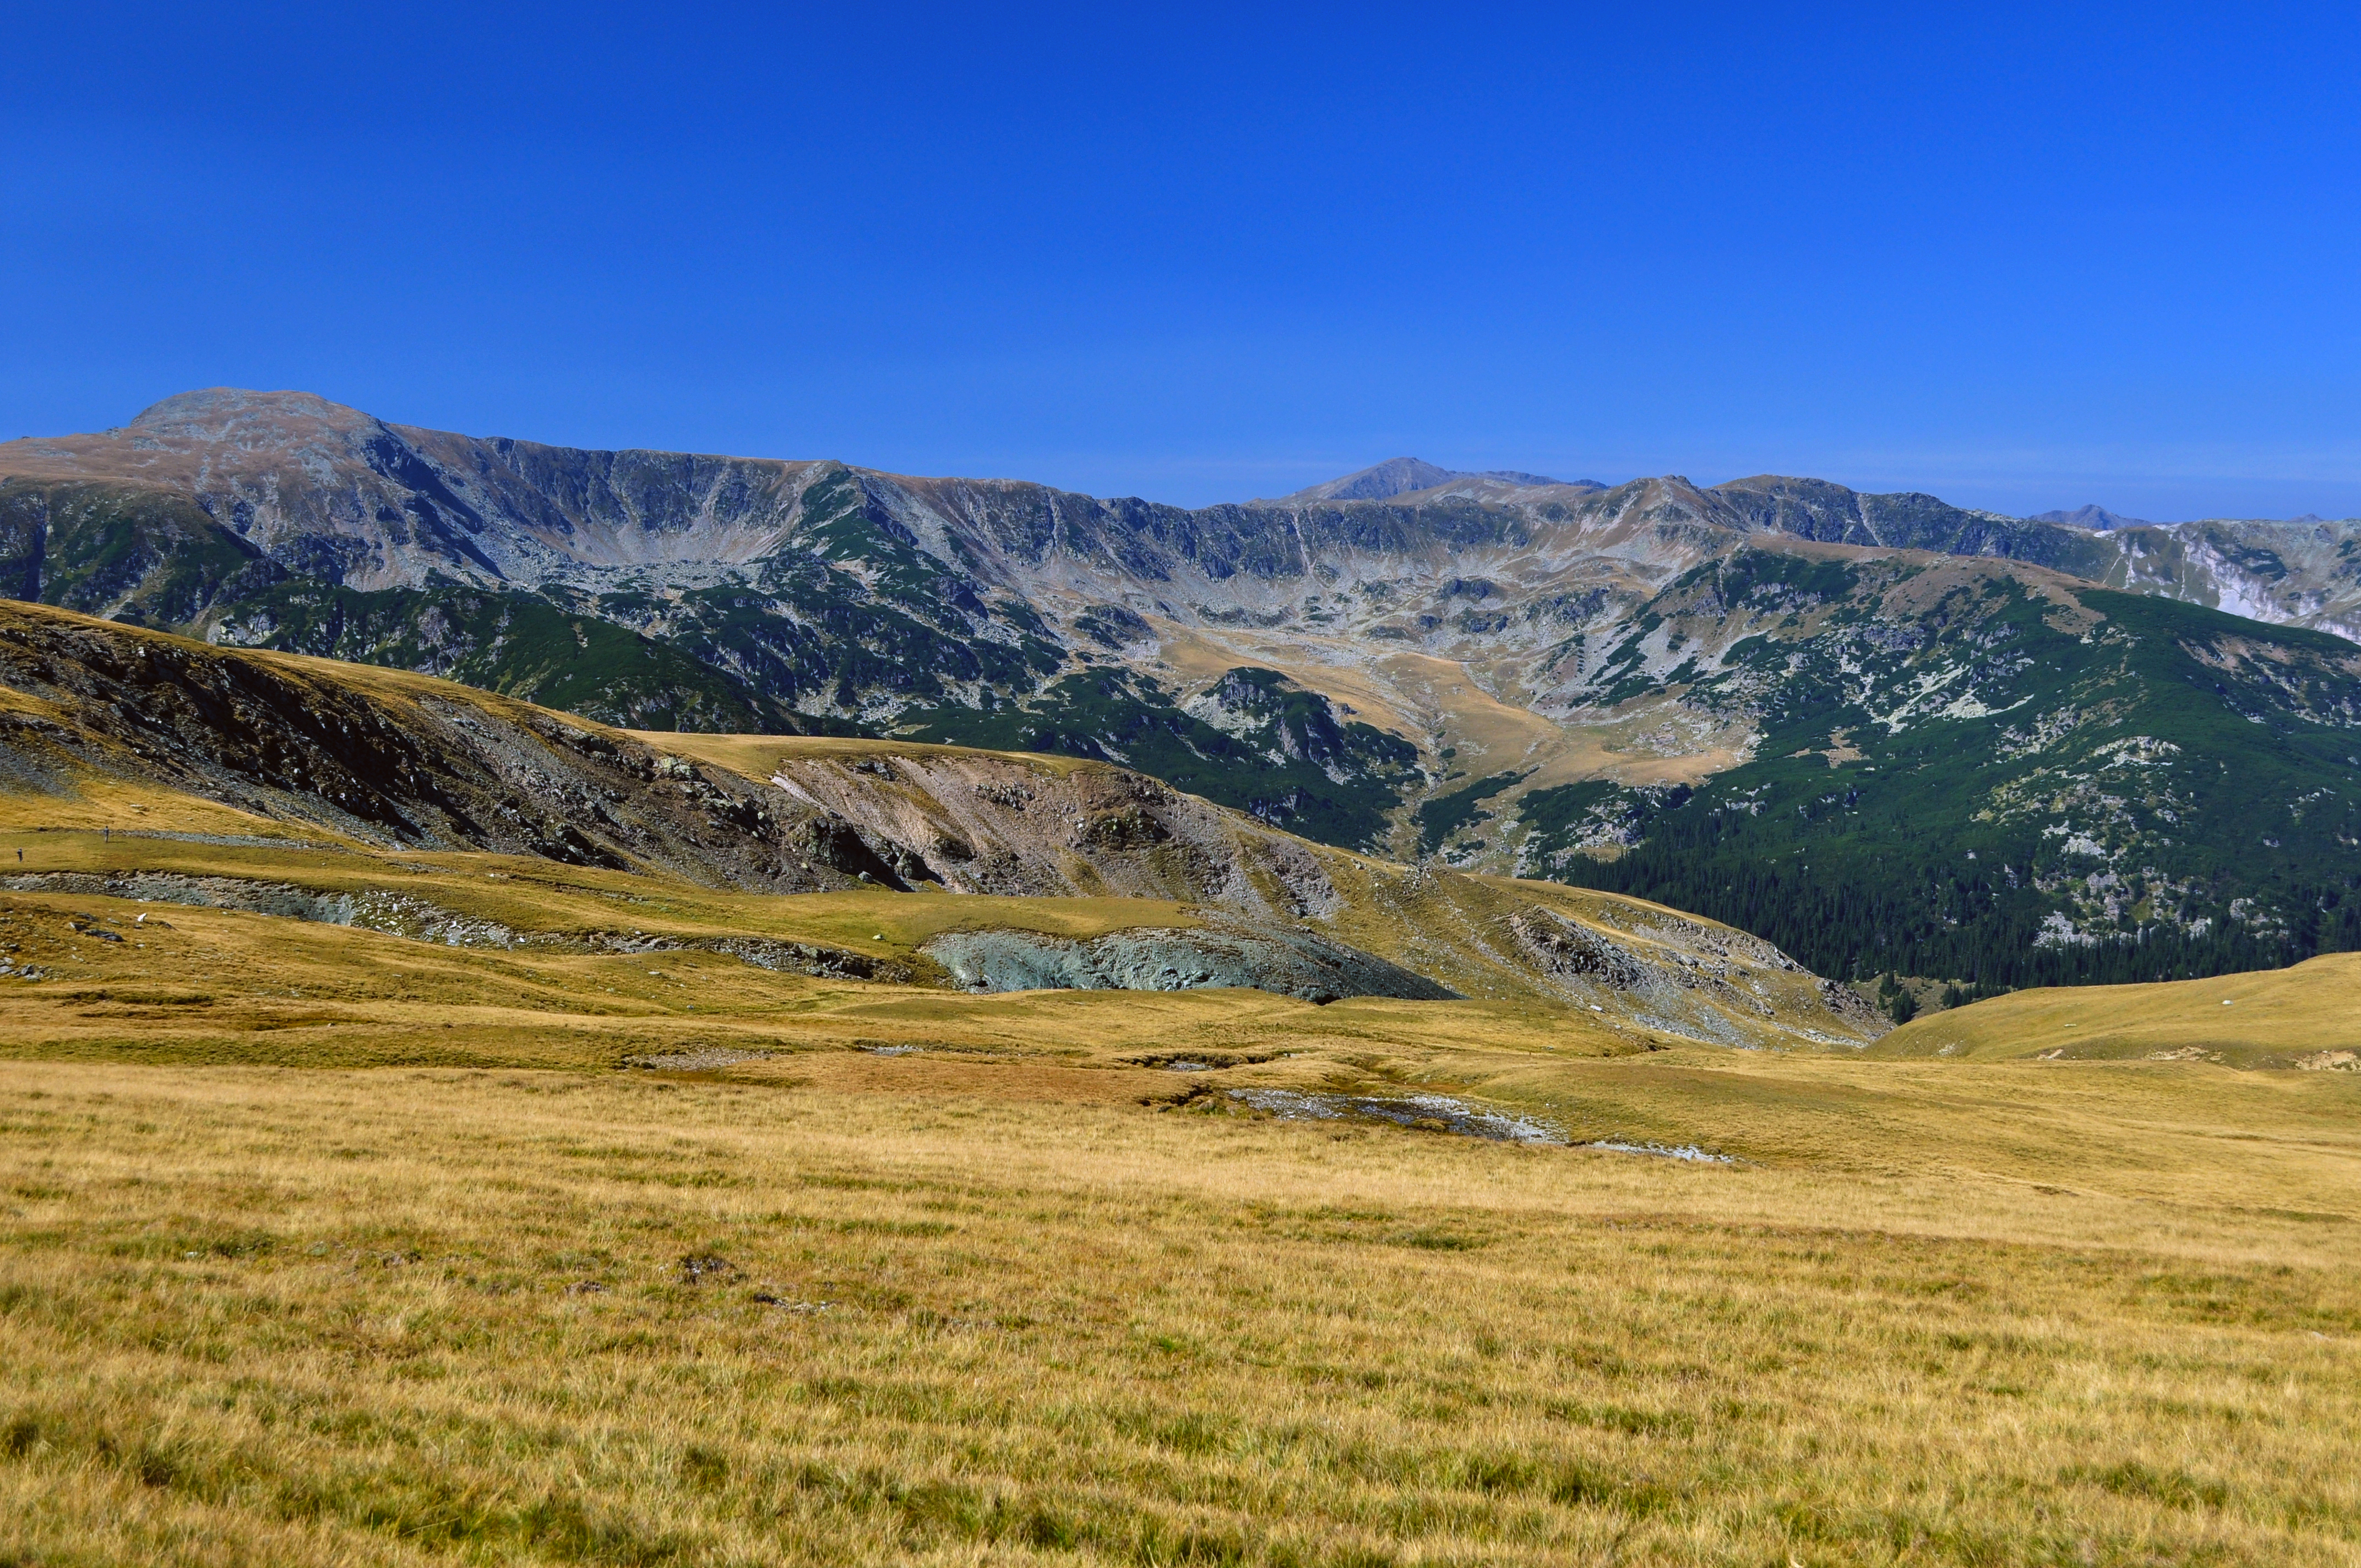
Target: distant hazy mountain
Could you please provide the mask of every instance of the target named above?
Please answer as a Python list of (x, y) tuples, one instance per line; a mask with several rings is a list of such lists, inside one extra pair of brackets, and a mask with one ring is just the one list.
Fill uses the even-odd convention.
[(307, 394), (214, 390), (168, 399), (118, 431), (0, 444), (0, 593), (206, 638), (439, 674), (639, 729), (869, 730), (1117, 761), (1309, 838), (1615, 888), (1749, 926), (1827, 973), (1890, 969), (1997, 985), (2257, 967), (2343, 943), (2361, 883), (2361, 522), (2074, 526), (1776, 475), (1702, 488), (1676, 475), (1603, 486), (1445, 470), (1405, 457), (1279, 501), (1183, 509), (1005, 480), (907, 477), (832, 462), (581, 450), (395, 425)]
[(2118, 528), (2158, 526), (2143, 520), (2122, 516), (2094, 504), (2087, 504), (2071, 511), (2055, 510), (2032, 515), (2027, 521), (2056, 523), (2101, 531)]
[(1489, 481), (1500, 488), (1531, 488), (1565, 485), (1577, 488), (1598, 490), (1607, 487), (1591, 480), (1565, 481), (1518, 471), (1451, 471), (1416, 458), (1405, 456), (1391, 459), (1340, 477), (1294, 492), (1271, 504), (1301, 504), (1334, 500), (1376, 500), (1435, 489), (1466, 481)]

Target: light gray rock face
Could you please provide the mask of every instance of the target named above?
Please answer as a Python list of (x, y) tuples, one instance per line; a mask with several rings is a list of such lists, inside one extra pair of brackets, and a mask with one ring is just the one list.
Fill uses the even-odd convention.
[(1543, 488), (1602, 490), (1609, 488), (1598, 481), (1585, 479), (1566, 481), (1521, 471), (1498, 470), (1477, 472), (1448, 470), (1416, 457), (1393, 458), (1364, 469), (1292, 493), (1275, 502), (1255, 504), (1303, 505), (1323, 501), (1389, 499), (1408, 495), (1460, 490), (1502, 492)]
[(1197, 928), (1135, 928), (1085, 940), (1010, 930), (953, 931), (933, 938), (919, 950), (944, 967), (955, 982), (977, 991), (1002, 992), (1045, 989), (1170, 991), (1228, 987), (1253, 988), (1323, 1003), (1350, 996), (1380, 996), (1416, 1000), (1455, 1000), (1455, 992), (1371, 955), (1298, 931), (1210, 926)]

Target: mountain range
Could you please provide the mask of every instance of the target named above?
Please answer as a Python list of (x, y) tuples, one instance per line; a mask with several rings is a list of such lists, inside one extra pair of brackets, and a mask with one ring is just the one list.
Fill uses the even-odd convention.
[(1613, 888), (1754, 929), (1824, 973), (1931, 976), (1960, 991), (2258, 967), (2361, 943), (2347, 898), (2360, 883), (2361, 523), (2015, 519), (1914, 493), (1871, 495), (1819, 479), (1763, 476), (1702, 487), (1676, 475), (1612, 485), (1392, 461), (1279, 499), (1188, 510), (1003, 479), (913, 478), (841, 464), (566, 448), (398, 426), (308, 394), (215, 389), (167, 399), (117, 431), (0, 444), (0, 593), (232, 645), (308, 652), (444, 675), (635, 729), (874, 734), (1081, 756), (1126, 765), (1290, 831), (1342, 847)]

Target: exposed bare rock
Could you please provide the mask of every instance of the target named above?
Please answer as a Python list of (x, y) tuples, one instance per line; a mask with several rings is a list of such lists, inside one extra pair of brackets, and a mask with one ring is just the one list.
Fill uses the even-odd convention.
[(1850, 986), (1831, 979), (1820, 979), (1817, 984), (1821, 1002), (1833, 1013), (1859, 1031), (1873, 1038), (1889, 1031), (1892, 1025), (1890, 1021)]
[(1507, 924), (1546, 976), (1561, 981), (1627, 991), (1640, 989), (1653, 978), (1653, 970), (1624, 948), (1599, 932), (1537, 907), (1510, 916)]
[(868, 755), (782, 755), (770, 780), (790, 797), (856, 828), (869, 842), (895, 846), (909, 873), (961, 892), (1028, 895), (1103, 894), (1173, 899), (1264, 916), (1325, 916), (1338, 907), (1339, 895), (1310, 845), (1127, 770), (936, 748), (880, 748)]
[(1174, 991), (1220, 987), (1255, 988), (1321, 1003), (1361, 995), (1433, 1001), (1456, 999), (1456, 992), (1367, 953), (1297, 930), (1225, 922), (1189, 929), (1138, 927), (1083, 941), (1010, 928), (953, 931), (931, 939), (921, 950), (945, 968), (956, 983), (982, 991), (1050, 989)]

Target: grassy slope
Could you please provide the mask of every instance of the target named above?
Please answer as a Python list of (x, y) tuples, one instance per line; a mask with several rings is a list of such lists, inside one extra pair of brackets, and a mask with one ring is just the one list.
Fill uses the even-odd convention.
[[(1523, 968), (1504, 959), (1499, 944), (1467, 939), (1496, 925), (1505, 914), (1536, 904), (1612, 933), (1615, 939), (1650, 951), (1644, 923), (1654, 916), (1697, 926), (1697, 916), (1649, 900), (1542, 882), (1495, 876), (1404, 877), (1400, 864), (1328, 846), (1313, 850), (1345, 903), (1323, 929), (1356, 947), (1433, 976), (1469, 995), (1537, 1003), (1551, 1016), (1564, 1009), (1537, 996)], [(846, 738), (645, 734), (643, 740), (757, 780), (766, 779), (784, 759), (916, 754), (975, 755), (975, 748)], [(1049, 773), (1068, 774), (1106, 764), (1056, 753), (986, 752)], [(1789, 1003), (1810, 1003), (1801, 985), (1779, 993)], [(1150, 925), (1165, 918), (1159, 915), (1125, 923)], [(959, 906), (973, 918), (979, 906), (969, 902)], [(1592, 1021), (1577, 1012), (1574, 1024), (1587, 1028)]]
[[(53, 891), (0, 892), (0, 958), (45, 971), (39, 983), (0, 978), (10, 1005), (0, 1052), (152, 1061), (272, 1062), (293, 1066), (510, 1063), (610, 1068), (630, 1056), (712, 1045), (762, 1050), (903, 1036), (993, 1047), (1029, 1039), (1033, 1049), (1137, 1051), (1153, 1044), (1218, 1053), (1242, 1036), (1284, 1035), (1304, 1051), (1323, 1041), (1349, 1056), (1367, 1046), (1418, 1054), (1448, 1043), (1510, 1051), (1488, 1076), (1535, 1051), (1630, 1053), (1671, 1042), (1623, 1012), (1596, 1014), (1539, 1000), (1514, 968), (1448, 937), (1501, 909), (1544, 902), (1576, 918), (1614, 917), (1609, 928), (1638, 951), (1653, 945), (1624, 928), (1660, 910), (1543, 884), (1463, 877), (1414, 891), (1368, 876), (1340, 850), (1331, 867), (1351, 905), (1329, 929), (1346, 942), (1447, 975), (1471, 1000), (1440, 1006), (1364, 999), (1323, 1007), (1260, 992), (1237, 992), (1196, 1013), (1088, 992), (1028, 1000), (796, 977), (696, 949), (632, 954), (436, 945), (375, 931), (247, 913)], [(383, 852), (316, 834), (257, 844), (201, 843), (153, 836), (150, 824), (236, 838), (286, 831), (224, 810), (190, 822), (161, 805), (108, 839), (95, 826), (25, 828), (20, 817), (50, 803), (0, 795), (0, 874), (157, 872), (285, 884), (332, 894), (389, 889), (473, 919), (561, 937), (621, 930), (675, 939), (746, 937), (809, 942), (933, 972), (918, 947), (946, 929), (995, 926), (1084, 938), (1124, 927), (1196, 926), (1197, 906), (1138, 898), (995, 898), (862, 890), (783, 897), (714, 890), (675, 880), (487, 853)], [(75, 933), (73, 922), (115, 934), (117, 942)], [(1038, 1036), (1056, 1018), (1073, 1036)]]
[[(918, 947), (952, 928), (1008, 927), (1083, 938), (1132, 927), (1188, 927), (1200, 922), (1200, 906), (1137, 897), (998, 897), (860, 890), (781, 896), (714, 890), (680, 880), (490, 853), (387, 851), (213, 807), (183, 815), (177, 797), (116, 788), (92, 801), (0, 795), (0, 875), (156, 872), (286, 884), (330, 894), (389, 890), (472, 918), (564, 938), (626, 931), (687, 939), (746, 937), (806, 941), (908, 965), (924, 980), (936, 974)], [(1692, 964), (1694, 948), (1678, 933), (1708, 929), (1664, 906), (1550, 884), (1488, 877), (1414, 877), (1343, 850), (1321, 851), (1344, 905), (1316, 931), (1436, 979), (1514, 1023), (1518, 1035), (1627, 1050), (1664, 1042), (1684, 1009), (1643, 990), (1605, 992), (1607, 1012), (1576, 1008), (1537, 984), (1528, 958), (1500, 937), (1507, 917), (1543, 906), (1583, 925), (1669, 976)], [(61, 987), (21, 995), (72, 1000), (76, 986), (170, 987), (192, 975), (282, 971), (305, 951), (321, 969), (313, 987), (334, 986), (371, 1008), (405, 1000), (421, 944), (379, 932), (176, 905), (155, 908), (176, 930), (208, 931), (203, 959), (169, 939), (158, 958), (133, 945), (66, 941), (62, 922), (75, 913), (124, 932), (144, 907), (128, 900), (38, 889), (0, 895), (0, 927)], [(588, 974), (633, 974), (633, 959), (537, 950), (438, 950), (427, 967), (459, 966), (498, 1001), (575, 1014)], [(1772, 1014), (1722, 1004), (1719, 1013), (1749, 1042), (1784, 1049), (1806, 1044), (1787, 1025), (1850, 1036), (1849, 1025), (1822, 1009), (1810, 975), (1757, 967), (1752, 977)], [(702, 1020), (745, 1011), (764, 1029), (798, 982), (722, 956), (674, 952), (664, 957), (700, 972)], [(152, 1022), (166, 1016), (210, 1039), (211, 1011), (137, 1015), (154, 1049), (178, 1035)], [(170, 833), (267, 839), (252, 845), (181, 842)], [(587, 1048), (563, 1059), (609, 1064), (622, 1049)], [(205, 1047), (193, 1059), (250, 1059)], [(918, 1006), (952, 1006), (956, 1000), (928, 994)], [(574, 1019), (556, 1027), (592, 1031), (607, 1027)]]
[[(454, 948), (257, 916), (48, 893), (0, 894), (0, 955), (56, 971), (0, 985), (0, 1562), (1170, 1563), (2345, 1563), (2361, 1549), (2361, 1499), (2344, 1435), (2361, 1424), (2361, 1074), (2237, 1072), (2202, 1062), (1975, 1062), (1702, 1049), (1518, 1000), (1311, 1004), (1257, 992), (960, 994), (776, 975), (719, 955)], [(1076, 933), (1192, 917), (1183, 905), (855, 892), (768, 899), (510, 856), (381, 854), (176, 797), (0, 798), (0, 872), (139, 867), (402, 889), (521, 928), (791, 935), (891, 957), (990, 903), (1010, 922)], [(1223, 1091), (1246, 1087), (1460, 1094), (1551, 1121), (1575, 1138), (1699, 1145), (1742, 1160), (1724, 1168), (1248, 1115)], [(1597, 895), (1452, 878), (1428, 924), (1496, 895)], [(746, 1058), (705, 1073), (614, 1071), (631, 1057), (715, 1050)], [(132, 824), (291, 840), (276, 848), (96, 833)], [(842, 741), (710, 741), (731, 766)], [(1185, 1075), (1152, 1064), (1178, 1054), (1227, 1064)]]
[[(783, 761), (798, 758), (890, 755), (971, 755), (983, 749), (909, 740), (888, 740), (845, 737), (782, 736), (768, 734), (634, 732), (638, 739), (677, 754), (710, 762), (757, 780), (767, 779)], [(1047, 773), (1067, 774), (1093, 765), (1090, 759), (1059, 754), (1016, 751), (991, 751), (986, 754), (1021, 762)]]
[(2361, 955), (2333, 953), (2283, 970), (2245, 973), (2184, 981), (2093, 988), (2051, 988), (2019, 992), (1920, 1018), (1883, 1039), (1874, 1050), (1893, 1056), (1944, 1055), (1992, 1059), (2062, 1054), (2072, 1058), (2122, 1058), (2192, 1051), (2208, 1059), (2243, 1065), (2303, 1063), (2324, 1067), (2361, 1060)]

